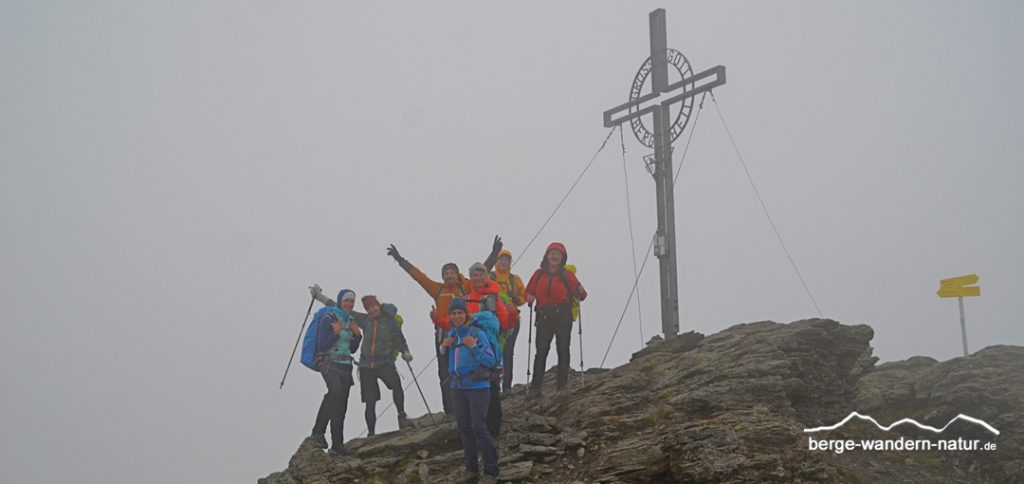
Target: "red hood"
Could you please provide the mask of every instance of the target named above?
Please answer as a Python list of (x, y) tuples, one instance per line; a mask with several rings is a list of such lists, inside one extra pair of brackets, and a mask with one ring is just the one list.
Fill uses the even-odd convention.
[(557, 250), (563, 254), (563, 260), (560, 266), (564, 267), (567, 262), (568, 256), (567, 251), (563, 243), (557, 242), (552, 242), (547, 248), (544, 253), (540, 266), (542, 268), (546, 268), (546, 264), (547, 254), (552, 250)]

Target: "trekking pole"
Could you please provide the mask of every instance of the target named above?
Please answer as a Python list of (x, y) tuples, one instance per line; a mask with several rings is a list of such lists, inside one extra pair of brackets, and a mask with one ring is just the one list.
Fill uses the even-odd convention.
[(531, 360), (532, 350), (532, 333), (534, 313), (533, 312), (533, 304), (529, 303), (530, 313), (528, 333), (528, 357), (526, 361), (528, 366), (527, 371), (527, 394), (529, 395), (532, 384), (531, 379), (531, 368), (532, 364)]
[(311, 300), (301, 327), (299, 334), (285, 370), (284, 374), (280, 383), (279, 389), (283, 389), (284, 383), (298, 346), (302, 338), (306, 324), (311, 313), (311, 310), (316, 300), (315, 294), (311, 299)]
[(409, 370), (415, 384), (422, 398), (431, 420), (432, 424), (436, 425), (432, 412), (419, 384), (416, 375), (410, 362), (406, 361)]
[(583, 355), (582, 332), (582, 328), (583, 324), (582, 319), (582, 309), (580, 308), (578, 312), (578, 316), (579, 322), (578, 329), (580, 352), (580, 363), (581, 383), (581, 387), (584, 383), (584, 364)]

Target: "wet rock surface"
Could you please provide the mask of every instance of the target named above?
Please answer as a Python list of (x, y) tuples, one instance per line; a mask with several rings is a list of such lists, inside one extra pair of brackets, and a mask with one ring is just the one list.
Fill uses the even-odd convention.
[[(669, 340), (652, 342), (621, 368), (572, 373), (568, 390), (556, 392), (552, 370), (541, 397), (527, 394), (525, 386), (517, 386), (503, 397), (504, 423), (498, 442), (504, 482), (1024, 482), (1024, 347), (990, 346), (969, 357), (940, 362), (922, 356), (877, 366), (870, 344), (874, 332), (866, 325), (845, 326), (830, 320), (814, 319), (785, 324), (762, 322), (737, 325), (708, 337), (690, 332)], [(453, 420), (440, 414), (413, 419), (413, 428), (348, 442), (349, 454), (334, 458), (304, 441), (284, 470), (260, 479), (259, 483), (428, 482), (461, 482), (462, 451)], [(976, 439), (997, 444), (995, 451), (810, 451), (808, 439), (900, 439)], [(853, 411), (872, 416), (884, 426), (905, 417), (939, 428), (961, 413), (986, 421), (1001, 432), (998, 436), (970, 422), (955, 422), (941, 435), (904, 424), (886, 433), (859, 418), (833, 431), (806, 434), (805, 428), (834, 425)]]

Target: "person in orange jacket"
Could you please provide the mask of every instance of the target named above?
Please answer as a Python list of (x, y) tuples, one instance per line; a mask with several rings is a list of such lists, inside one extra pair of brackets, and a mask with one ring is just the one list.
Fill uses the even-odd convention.
[(494, 269), (490, 274), (491, 278), (501, 287), (502, 293), (508, 297), (512, 304), (509, 309), (513, 312), (512, 317), (514, 323), (510, 330), (506, 331), (503, 353), (504, 370), (503, 374), (502, 391), (510, 391), (512, 387), (514, 350), (520, 328), (521, 316), (519, 307), (525, 304), (525, 286), (520, 276), (511, 273), (512, 253), (507, 250), (502, 250), (499, 254)]
[(557, 386), (560, 391), (567, 383), (570, 356), (569, 352), (572, 324), (572, 306), (574, 299), (585, 300), (587, 296), (585, 289), (573, 273), (566, 270), (567, 252), (563, 244), (555, 242), (549, 245), (539, 268), (534, 273), (526, 287), (526, 302), (531, 305), (536, 301), (537, 315), (537, 328), (536, 355), (533, 368), (534, 372), (531, 387), (535, 395), (540, 395), (547, 358), (552, 339), (556, 339), (556, 347), (558, 360), (557, 371)]
[[(439, 346), (444, 336), (451, 329), (448, 320), (448, 305), (455, 298), (463, 298), (472, 291), (472, 284), (470, 280), (460, 273), (457, 265), (452, 262), (444, 264), (441, 271), (442, 282), (434, 281), (422, 271), (400, 255), (398, 250), (393, 244), (388, 247), (387, 252), (399, 265), (407, 273), (424, 289), (434, 302), (435, 306), (431, 308), (430, 316), (435, 328), (435, 350), (438, 355), (438, 374), (442, 396), (444, 412), (449, 415), (453, 415), (454, 410), (452, 406), (450, 389), (446, 382), (448, 377), (447, 358), (441, 357)], [(493, 266), (503, 245), (500, 236), (495, 236), (492, 246), (492, 250), (484, 264), (489, 269)]]

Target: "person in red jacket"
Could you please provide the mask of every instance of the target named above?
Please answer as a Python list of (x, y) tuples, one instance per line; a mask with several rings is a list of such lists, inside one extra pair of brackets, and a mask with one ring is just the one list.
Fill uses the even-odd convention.
[(556, 338), (556, 347), (558, 360), (557, 373), (557, 389), (562, 390), (568, 382), (568, 373), (570, 357), (569, 351), (572, 327), (572, 306), (574, 298), (581, 301), (586, 299), (587, 293), (574, 274), (566, 270), (567, 252), (564, 244), (554, 242), (549, 245), (538, 269), (532, 276), (525, 290), (526, 303), (532, 305), (536, 302), (537, 316), (536, 326), (537, 328), (536, 355), (533, 368), (533, 380), (530, 388), (538, 396), (541, 392), (546, 363), (552, 340)]

